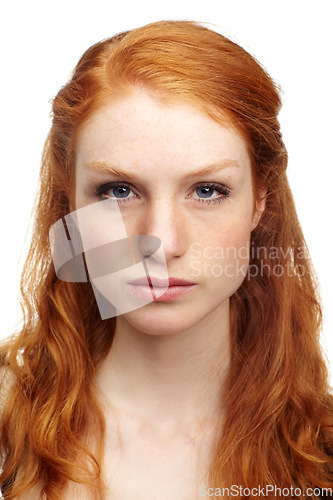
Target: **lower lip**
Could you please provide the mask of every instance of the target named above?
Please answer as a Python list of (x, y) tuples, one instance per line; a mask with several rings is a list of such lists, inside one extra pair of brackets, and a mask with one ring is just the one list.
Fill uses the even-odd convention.
[[(155, 301), (171, 301), (182, 297), (187, 294), (194, 289), (196, 285), (178, 285), (163, 288), (155, 287), (153, 288), (147, 285), (136, 285), (129, 283), (129, 288), (132, 293), (142, 298)], [(152, 292), (156, 291), (156, 294)]]

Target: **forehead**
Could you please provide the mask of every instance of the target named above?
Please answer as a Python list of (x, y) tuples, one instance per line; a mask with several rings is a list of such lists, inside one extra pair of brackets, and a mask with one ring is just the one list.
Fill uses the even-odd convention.
[(122, 99), (107, 102), (86, 121), (79, 134), (76, 149), (76, 162), (77, 168), (87, 163), (97, 161), (112, 162), (124, 168), (135, 169), (151, 166), (178, 170), (193, 166), (211, 163), (226, 158), (243, 163), (249, 163), (249, 157), (246, 144), (241, 135), (226, 118), (223, 125), (213, 120), (205, 111), (194, 105), (186, 103), (168, 103), (162, 102), (148, 95), (145, 91), (137, 89)]

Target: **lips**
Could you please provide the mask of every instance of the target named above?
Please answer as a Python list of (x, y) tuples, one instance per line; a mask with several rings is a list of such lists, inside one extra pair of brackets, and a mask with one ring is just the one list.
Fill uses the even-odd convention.
[(174, 300), (184, 296), (196, 287), (195, 283), (185, 280), (173, 277), (167, 279), (163, 279), (155, 277), (145, 277), (129, 281), (128, 284), (129, 288), (132, 293), (145, 299), (162, 302)]
[(129, 281), (128, 283), (135, 285), (147, 285), (147, 280), (150, 286), (159, 287), (165, 288), (175, 286), (188, 286), (196, 284), (185, 280), (172, 277), (164, 279), (153, 277), (147, 276), (149, 277), (145, 277)]

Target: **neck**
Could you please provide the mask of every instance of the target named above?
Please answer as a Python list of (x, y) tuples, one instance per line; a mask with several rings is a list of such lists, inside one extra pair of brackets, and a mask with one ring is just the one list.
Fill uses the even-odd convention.
[(179, 426), (212, 418), (217, 414), (221, 415), (223, 386), (229, 363), (229, 302), (227, 301), (202, 321), (187, 330), (171, 334), (158, 335), (139, 331), (128, 322), (125, 315), (117, 318), (116, 330), (112, 347), (107, 357), (100, 366), (97, 376), (97, 380), (102, 392), (112, 406), (121, 411), (130, 411), (145, 419), (155, 422)]

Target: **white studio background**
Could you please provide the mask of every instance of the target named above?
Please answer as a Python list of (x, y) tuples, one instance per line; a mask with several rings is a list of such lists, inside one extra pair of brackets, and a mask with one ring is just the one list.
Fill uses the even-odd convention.
[(159, 3), (148, 0), (120, 2), (101, 0), (91, 2), (63, 0), (54, 1), (6, 2), (1, 11), (1, 137), (1, 171), (2, 191), (0, 199), (2, 236), (0, 249), (2, 274), (0, 282), (1, 325), (0, 338), (8, 336), (19, 320), (21, 314), (18, 302), (19, 278), (29, 238), (27, 231), (35, 193), (43, 144), (50, 125), (50, 101), (66, 81), (82, 53), (91, 45), (118, 32), (163, 19), (189, 19), (213, 24), (217, 30), (231, 38), (257, 57), (283, 89), (284, 106), (280, 116), (284, 137), (289, 153), (289, 178), (300, 218), (320, 282), (324, 305), (325, 318), (322, 342), (331, 366), (331, 380), (333, 386), (333, 309), (331, 305), (333, 293), (333, 276), (331, 263), (333, 199), (332, 152), (332, 57), (333, 39), (330, 19), (333, 1), (329, 0), (305, 1), (231, 0), (207, 0), (202, 2), (171, 0)]

